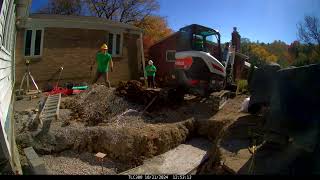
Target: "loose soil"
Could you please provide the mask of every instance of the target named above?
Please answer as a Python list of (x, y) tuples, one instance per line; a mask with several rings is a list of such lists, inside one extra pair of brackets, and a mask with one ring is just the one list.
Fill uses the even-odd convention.
[[(212, 141), (217, 137), (217, 132), (225, 125), (236, 119), (239, 115), (238, 111), (245, 96), (241, 96), (229, 101), (223, 109), (216, 114), (209, 105), (197, 98), (184, 101), (183, 106), (179, 106), (163, 107), (158, 110), (151, 113), (141, 113), (145, 106), (141, 104), (134, 104), (123, 97), (116, 96), (115, 89), (109, 89), (104, 86), (95, 85), (89, 90), (76, 96), (62, 98), (60, 114), (60, 119), (52, 122), (48, 134), (41, 136), (33, 137), (31, 132), (29, 131), (28, 126), (34, 116), (32, 107), (37, 108), (36, 99), (33, 105), (29, 104), (27, 110), (22, 110), (16, 111), (15, 117), (18, 128), (16, 129), (17, 137), (17, 141), (22, 155), (22, 159), (25, 159), (21, 150), (26, 147), (32, 146), (38, 154), (43, 157), (50, 174), (97, 174), (101, 173), (98, 165), (94, 163), (95, 159), (94, 154), (100, 152), (107, 154), (107, 161), (104, 174), (113, 174), (122, 172), (142, 164), (145, 160), (164, 153), (172, 149), (185, 142), (189, 139), (197, 135), (206, 136)], [(77, 170), (77, 168), (68, 168), (72, 162), (76, 164), (74, 167), (78, 167), (82, 170)], [(17, 104), (23, 104), (25, 100), (17, 101)], [(217, 121), (222, 123), (219, 125), (215, 125)], [(61, 164), (60, 168), (57, 164)]]

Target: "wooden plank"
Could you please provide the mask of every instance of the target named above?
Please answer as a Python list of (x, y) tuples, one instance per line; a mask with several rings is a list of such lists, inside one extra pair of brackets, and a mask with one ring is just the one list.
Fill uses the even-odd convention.
[(26, 95), (32, 95), (39, 94), (39, 91), (35, 90), (28, 90), (30, 91), (26, 92)]

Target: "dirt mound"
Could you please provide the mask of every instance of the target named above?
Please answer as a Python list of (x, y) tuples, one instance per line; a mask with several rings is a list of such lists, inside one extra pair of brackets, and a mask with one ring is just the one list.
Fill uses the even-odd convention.
[[(125, 163), (120, 171), (128, 169), (142, 164), (144, 160), (163, 153), (185, 142), (188, 138), (192, 137), (195, 131), (194, 120), (190, 119), (182, 122), (169, 124), (150, 124), (126, 126), (117, 126), (113, 125), (105, 126), (86, 127), (80, 126), (78, 122), (74, 122), (69, 126), (55, 130), (51, 129), (48, 135), (34, 139), (25, 135), (18, 137), (18, 143), (24, 142), (26, 147), (33, 146), (36, 151), (37, 152), (42, 155), (55, 154), (63, 152), (67, 150), (72, 150), (79, 153), (83, 153), (87, 152), (91, 153), (104, 152), (113, 162)], [(53, 123), (53, 128), (59, 124), (55, 125)]]
[(101, 85), (94, 85), (91, 89), (85, 92), (78, 95), (64, 103), (64, 108), (73, 110), (72, 118), (86, 123), (86, 125), (93, 126), (97, 125), (101, 123), (107, 123), (111, 122), (112, 118), (124, 112), (129, 109), (139, 109), (139, 107), (135, 105), (129, 103), (121, 97), (115, 95), (115, 89), (110, 89), (105, 86)]

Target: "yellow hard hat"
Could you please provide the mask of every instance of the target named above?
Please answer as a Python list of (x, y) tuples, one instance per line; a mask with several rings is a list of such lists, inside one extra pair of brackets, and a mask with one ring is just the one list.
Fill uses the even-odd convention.
[(101, 49), (106, 50), (108, 50), (108, 46), (105, 44), (104, 43), (101, 47)]

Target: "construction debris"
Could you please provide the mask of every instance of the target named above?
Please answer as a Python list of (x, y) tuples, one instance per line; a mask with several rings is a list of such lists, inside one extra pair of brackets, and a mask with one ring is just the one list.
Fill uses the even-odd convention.
[[(142, 87), (141, 83), (134, 81), (129, 81), (122, 84), (116, 89), (110, 89), (104, 86), (99, 85), (95, 85), (87, 91), (73, 97), (66, 97), (61, 100), (60, 118), (52, 123), (47, 136), (35, 137), (30, 136), (29, 132), (25, 132), (17, 137), (17, 142), (23, 147), (33, 146), (37, 153), (44, 157), (45, 162), (52, 174), (101, 174), (101, 165), (97, 161), (94, 165), (77, 161), (75, 167), (70, 168), (66, 168), (74, 160), (79, 158), (78, 156), (66, 157), (62, 154), (68, 151), (76, 152), (80, 155), (88, 152), (94, 161), (94, 154), (101, 152), (107, 154), (107, 159), (121, 164), (117, 170), (112, 170), (105, 166), (103, 174), (108, 174), (119, 173), (142, 164), (145, 160), (164, 153), (184, 143), (188, 140), (196, 135), (211, 137), (210, 140), (215, 139), (218, 129), (222, 128), (227, 121), (234, 118), (235, 114), (227, 112), (228, 115), (221, 113), (222, 122), (210, 121), (204, 121), (202, 124), (198, 119), (206, 119), (213, 116), (215, 113), (213, 106), (219, 107), (223, 104), (213, 104), (208, 107), (208, 101), (201, 102), (201, 99), (193, 98), (184, 100), (183, 106), (174, 106), (180, 102), (178, 98), (175, 98), (171, 95), (179, 91), (171, 93), (166, 89), (160, 90), (148, 90)], [(233, 106), (232, 100), (227, 102), (226, 107)], [(234, 100), (240, 104), (244, 98)], [(225, 112), (227, 108), (223, 107), (221, 111)], [(84, 170), (76, 169), (84, 166)], [(231, 109), (239, 109), (238, 104), (237, 107)], [(53, 159), (56, 155), (58, 159)], [(60, 171), (61, 167), (65, 170)]]
[(125, 82), (120, 82), (118, 87), (116, 90), (116, 95), (126, 98), (128, 101), (136, 103), (142, 105), (146, 106), (148, 111), (158, 110), (162, 107), (175, 106), (173, 105), (180, 104), (183, 100), (184, 94), (179, 92), (175, 89), (167, 89), (155, 90), (151, 89), (151, 90), (143, 88), (142, 83), (138, 81), (132, 80), (131, 81)]

